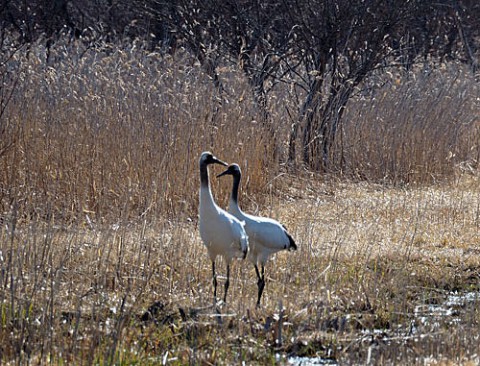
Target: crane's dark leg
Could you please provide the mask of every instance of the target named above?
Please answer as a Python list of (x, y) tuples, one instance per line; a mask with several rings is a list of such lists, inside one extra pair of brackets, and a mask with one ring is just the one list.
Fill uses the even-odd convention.
[(255, 270), (257, 275), (258, 280), (257, 284), (258, 288), (258, 292), (257, 307), (259, 307), (262, 294), (265, 286), (264, 271), (264, 266), (262, 263), (261, 268), (261, 275), (258, 268), (256, 264), (255, 266)]
[(224, 298), (223, 299), (224, 303), (226, 303), (227, 293), (229, 286), (230, 269), (230, 265), (228, 263), (227, 266), (227, 278), (224, 286), (225, 286)]
[(215, 269), (215, 261), (212, 261), (212, 279), (214, 290), (214, 304), (216, 304), (217, 294), (217, 281)]

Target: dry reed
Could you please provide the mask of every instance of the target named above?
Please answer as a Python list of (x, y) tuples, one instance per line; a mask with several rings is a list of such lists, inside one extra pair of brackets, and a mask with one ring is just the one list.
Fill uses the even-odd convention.
[[(171, 58), (143, 51), (141, 47), (85, 49), (80, 45), (66, 43), (57, 49), (55, 64), (45, 65), (44, 49), (38, 44), (27, 57), (18, 53), (19, 81), (3, 117), (0, 180), (1, 219), (0, 236), (1, 292), (0, 360), (3, 364), (84, 363), (88, 364), (285, 363), (288, 355), (329, 357), (343, 363), (391, 363), (478, 362), (479, 311), (473, 306), (466, 306), (456, 323), (451, 316), (423, 324), (416, 314), (418, 307), (440, 302), (453, 291), (478, 291), (480, 198), (475, 170), (478, 158), (478, 88), (461, 69), (443, 69), (426, 76), (407, 76), (368, 95), (359, 95), (349, 106), (342, 132), (343, 176), (326, 178), (302, 171), (288, 172), (282, 164), (290, 121), (284, 106), (291, 108), (287, 90), (275, 91), (270, 104), (279, 146), (272, 146), (243, 77), (231, 66), (221, 69), (227, 92), (220, 96), (196, 62), (183, 53)], [(281, 253), (267, 267), (268, 282), (262, 309), (255, 309), (255, 276), (250, 264), (235, 262), (228, 306), (223, 308), (221, 319), (209, 306), (212, 297), (209, 262), (197, 232), (198, 155), (209, 148), (224, 160), (241, 164), (245, 173), (241, 201), (245, 210), (275, 217), (285, 223), (299, 244), (298, 253)], [(218, 182), (212, 175), (213, 193), (224, 207), (231, 182)], [(346, 178), (363, 179), (355, 184)], [(278, 151), (278, 160), (270, 159)]]

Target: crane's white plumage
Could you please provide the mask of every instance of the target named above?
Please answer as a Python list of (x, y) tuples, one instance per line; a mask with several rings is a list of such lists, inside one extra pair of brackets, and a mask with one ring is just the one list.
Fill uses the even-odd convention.
[[(232, 193), (229, 202), (229, 212), (240, 220), (245, 222), (245, 227), (249, 240), (249, 252), (248, 259), (254, 264), (258, 280), (258, 296), (257, 305), (259, 305), (262, 293), (265, 285), (264, 272), (264, 266), (270, 256), (275, 253), (282, 250), (296, 250), (297, 247), (293, 239), (284, 226), (274, 219), (250, 215), (243, 212), (238, 205), (238, 193), (241, 177), (241, 172), (240, 167), (236, 164), (231, 164), (227, 170), (217, 176), (229, 175), (233, 175), (233, 184)], [(261, 265), (261, 273), (257, 268)]]
[(213, 156), (210, 152), (203, 152), (199, 160), (201, 181), (200, 190), (199, 221), (200, 235), (203, 242), (207, 249), (210, 258), (212, 262), (212, 268), (214, 292), (214, 300), (216, 303), (216, 289), (217, 285), (215, 269), (215, 261), (217, 256), (221, 256), (225, 259), (227, 266), (227, 279), (225, 283), (224, 302), (226, 302), (227, 293), (229, 285), (229, 274), (231, 261), (235, 258), (245, 258), (248, 250), (248, 238), (244, 226), (244, 222), (242, 222), (232, 215), (219, 207), (214, 200), (209, 186), (208, 169), (208, 164), (220, 164), (226, 166), (227, 164)]

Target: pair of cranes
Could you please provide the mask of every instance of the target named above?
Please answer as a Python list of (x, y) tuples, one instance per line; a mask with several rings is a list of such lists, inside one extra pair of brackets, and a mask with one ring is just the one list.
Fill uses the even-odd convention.
[(253, 263), (258, 279), (257, 283), (258, 289), (257, 306), (260, 306), (261, 297), (265, 286), (265, 265), (270, 255), (282, 250), (296, 250), (297, 247), (293, 239), (284, 226), (277, 221), (269, 218), (250, 215), (243, 212), (238, 205), (238, 193), (241, 177), (240, 167), (236, 164), (232, 164), (222, 173), (216, 176), (233, 175), (233, 187), (229, 202), (228, 212), (222, 209), (215, 203), (209, 186), (208, 165), (212, 164), (229, 165), (207, 152), (203, 152), (199, 160), (200, 172), (200, 194), (199, 221), (200, 235), (207, 250), (212, 263), (212, 279), (214, 291), (214, 300), (216, 304), (217, 294), (217, 283), (215, 267), (216, 256), (221, 256), (225, 259), (227, 267), (227, 276), (225, 284), (223, 302), (225, 303), (229, 286), (230, 266), (231, 261), (235, 258), (245, 259), (248, 251), (248, 260)]

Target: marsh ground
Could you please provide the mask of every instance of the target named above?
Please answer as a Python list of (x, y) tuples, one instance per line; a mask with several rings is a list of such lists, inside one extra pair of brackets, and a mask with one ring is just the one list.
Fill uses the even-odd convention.
[[(227, 304), (213, 308), (210, 263), (199, 237), (195, 218), (176, 221), (142, 220), (103, 227), (92, 222), (82, 227), (65, 227), (54, 222), (18, 221), (13, 231), (13, 218), (5, 218), (1, 233), (3, 258), (9, 260), (3, 271), (3, 280), (11, 291), (2, 292), (2, 357), (4, 362), (60, 363), (177, 364), (264, 364), (287, 363), (290, 356), (319, 357), (344, 364), (434, 364), (474, 364), (478, 362), (479, 313), (475, 295), (478, 291), (480, 266), (479, 233), (480, 193), (477, 177), (466, 175), (454, 183), (420, 188), (386, 188), (375, 184), (334, 182), (309, 184), (289, 176), (283, 176), (284, 188), (281, 195), (269, 196), (261, 213), (279, 219), (289, 227), (299, 245), (299, 251), (279, 253), (267, 266), (267, 285), (261, 309), (255, 308), (257, 278), (248, 262), (236, 261), (233, 267), (232, 283)], [(468, 293), (474, 298), (445, 306), (449, 297)], [(17, 255), (8, 257), (10, 249)]]

